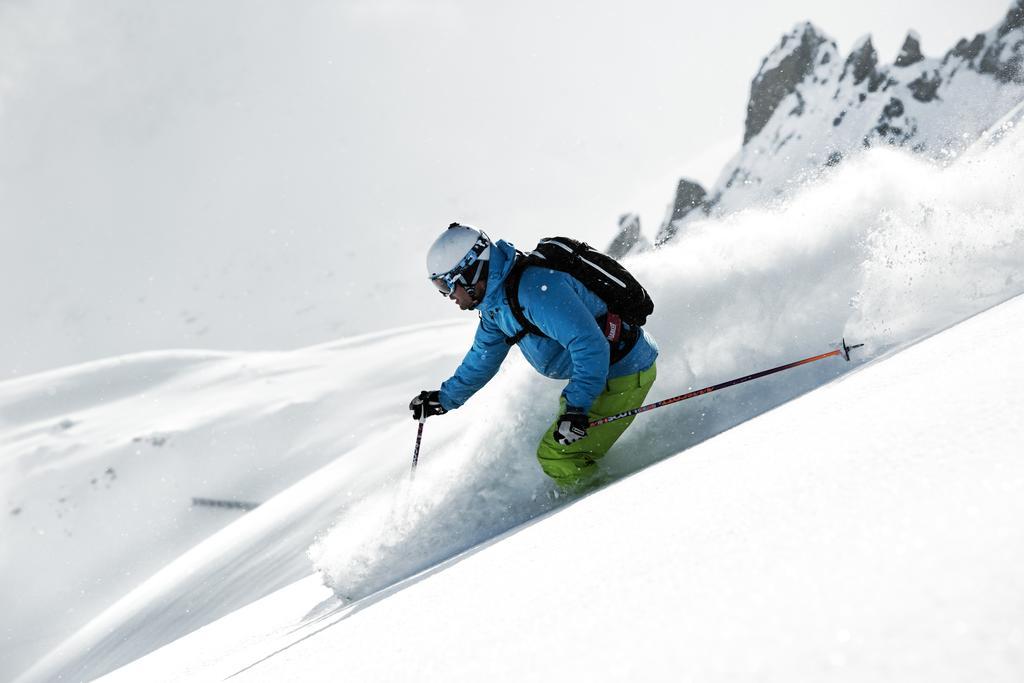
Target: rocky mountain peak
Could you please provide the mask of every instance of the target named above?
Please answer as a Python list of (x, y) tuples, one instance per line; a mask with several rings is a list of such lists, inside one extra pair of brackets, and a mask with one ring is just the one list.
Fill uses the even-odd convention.
[(869, 34), (858, 41), (845, 62), (840, 80), (852, 76), (854, 85), (858, 85), (870, 78), (868, 89), (873, 92), (884, 78), (878, 70), (878, 56)]
[(751, 85), (751, 94), (748, 103), (744, 137), (744, 144), (760, 132), (767, 123), (783, 99), (795, 91), (797, 86), (812, 72), (819, 62), (826, 63), (831, 59), (831, 53), (822, 51), (822, 46), (827, 43), (836, 49), (833, 43), (808, 22), (796, 25), (792, 31), (782, 37), (781, 42), (763, 61), (760, 68)]
[(629, 254), (649, 249), (650, 245), (646, 238), (642, 235), (640, 217), (634, 213), (628, 213), (620, 216), (618, 223), (618, 234), (605, 252), (614, 258), (621, 258)]
[(863, 150), (879, 145), (891, 145), (945, 164), (957, 158), (1012, 109), (1024, 103), (1024, 0), (1009, 0), (1010, 7), (1000, 23), (959, 42), (940, 59), (923, 56), (919, 34), (909, 30), (894, 64), (881, 64), (870, 35), (862, 37), (844, 59), (833, 42), (809, 23), (801, 23), (784, 35), (763, 60), (751, 85), (742, 146), (708, 190), (685, 179), (680, 181), (672, 209), (654, 238), (656, 246), (672, 240), (692, 221), (702, 216), (720, 216), (754, 205), (776, 202)]
[(660, 244), (673, 238), (678, 230), (676, 222), (685, 218), (696, 209), (705, 209), (707, 194), (703, 186), (696, 182), (682, 177), (678, 184), (672, 212), (660, 229), (656, 238), (656, 244)]
[(900, 67), (904, 67), (912, 65), (925, 59), (921, 51), (920, 38), (914, 31), (910, 31), (906, 37), (899, 54), (895, 62), (895, 66)]
[(959, 61), (979, 73), (989, 75), (1004, 84), (1024, 84), (1024, 0), (1016, 0), (998, 27), (987, 33), (977, 33), (972, 40), (962, 39), (944, 57), (943, 64)]
[(1024, 27), (1024, 0), (1017, 0), (1008, 12), (1003, 22), (998, 29), (997, 34), (998, 38), (1003, 38), (1009, 33), (1019, 28)]

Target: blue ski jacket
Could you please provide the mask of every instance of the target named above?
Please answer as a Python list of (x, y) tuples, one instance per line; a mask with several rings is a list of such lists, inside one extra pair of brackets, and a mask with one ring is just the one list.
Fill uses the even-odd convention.
[[(644, 329), (632, 350), (623, 358), (609, 368), (609, 344), (595, 319), (608, 311), (605, 303), (570, 274), (532, 265), (522, 273), (519, 292), (520, 304), (526, 317), (547, 336), (526, 335), (518, 345), (528, 362), (538, 371), (549, 378), (570, 380), (562, 393), (568, 405), (589, 410), (594, 400), (604, 391), (607, 379), (636, 373), (649, 368), (658, 356), (658, 347)], [(447, 411), (460, 407), (495, 375), (510, 348), (506, 340), (522, 330), (511, 309), (504, 292), (504, 281), (514, 263), (515, 249), (511, 243), (499, 240), (492, 244), (485, 296), (477, 308), (480, 318), (472, 346), (451, 378), (443, 383), (440, 390), (440, 402)]]

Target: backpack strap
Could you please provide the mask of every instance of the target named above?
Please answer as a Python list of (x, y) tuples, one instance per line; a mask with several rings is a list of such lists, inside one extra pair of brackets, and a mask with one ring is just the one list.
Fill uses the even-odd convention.
[[(506, 338), (506, 343), (510, 346), (516, 345), (530, 333), (543, 337), (547, 336), (534, 324), (526, 318), (519, 300), (519, 287), (523, 271), (532, 264), (529, 256), (517, 251), (514, 263), (504, 281), (505, 294), (512, 314), (522, 328), (517, 334)], [(640, 334), (640, 325), (625, 325), (619, 316), (612, 313), (606, 313), (597, 317), (596, 321), (610, 344), (610, 360), (609, 365), (613, 365), (627, 355), (639, 340)]]
[(513, 315), (522, 328), (516, 335), (506, 338), (506, 343), (510, 346), (517, 345), (527, 334), (535, 334), (541, 336), (546, 336), (539, 328), (526, 318), (519, 300), (519, 289), (522, 273), (529, 264), (527, 255), (517, 251), (515, 257), (515, 261), (504, 282), (505, 295)]

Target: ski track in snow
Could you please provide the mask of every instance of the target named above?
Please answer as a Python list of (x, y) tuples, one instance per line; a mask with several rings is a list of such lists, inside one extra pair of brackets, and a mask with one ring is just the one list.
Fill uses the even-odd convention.
[[(555, 415), (561, 383), (539, 378), (514, 351), (496, 379), (463, 409), (427, 422), (417, 480), (409, 487), (407, 473), (415, 427), (404, 411), (409, 396), (446, 378), (470, 343), (473, 321), (410, 328), (287, 353), (175, 353), (128, 356), (0, 383), (0, 471), (5, 505), (0, 569), (25, 591), (4, 593), (5, 675), (19, 672), (70, 635), (29, 677), (100, 675), (308, 574), (311, 563), (326, 583), (350, 600), (370, 595), (558, 507), (532, 455), (540, 433)], [(721, 220), (690, 224), (677, 242), (629, 263), (657, 303), (649, 327), (662, 349), (652, 401), (827, 350), (841, 337), (866, 344), (861, 360), (878, 357), (1024, 292), (1024, 215), (1019, 167), (1024, 141), (1013, 125), (992, 149), (943, 168), (891, 150), (871, 150), (771, 209), (745, 210)], [(839, 376), (860, 364), (825, 361), (640, 416), (603, 465), (617, 479), (693, 446)], [(195, 494), (263, 502), (242, 518), (187, 506)]]

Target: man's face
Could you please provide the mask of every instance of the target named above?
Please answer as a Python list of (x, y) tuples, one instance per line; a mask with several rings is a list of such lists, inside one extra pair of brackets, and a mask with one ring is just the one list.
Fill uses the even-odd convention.
[(466, 290), (462, 284), (457, 284), (453, 292), (448, 298), (456, 302), (461, 310), (473, 310), (476, 306), (479, 300), (482, 300), (486, 289), (486, 283), (481, 281), (477, 284), (476, 289), (478, 300), (474, 300)]

